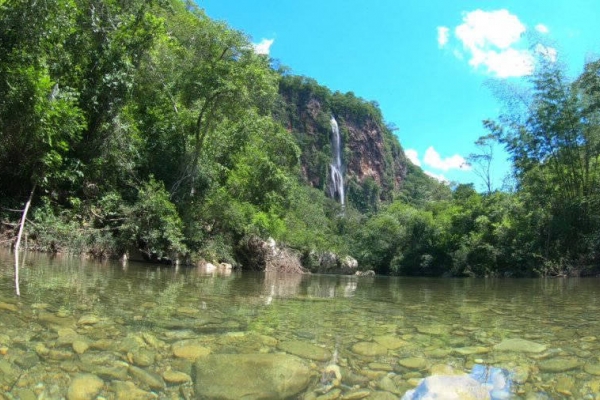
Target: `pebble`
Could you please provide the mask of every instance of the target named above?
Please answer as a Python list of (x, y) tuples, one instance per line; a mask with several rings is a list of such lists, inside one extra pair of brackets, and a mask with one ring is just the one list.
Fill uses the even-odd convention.
[(356, 354), (368, 357), (373, 357), (385, 355), (387, 354), (388, 350), (387, 348), (375, 342), (358, 342), (353, 345), (351, 349)]

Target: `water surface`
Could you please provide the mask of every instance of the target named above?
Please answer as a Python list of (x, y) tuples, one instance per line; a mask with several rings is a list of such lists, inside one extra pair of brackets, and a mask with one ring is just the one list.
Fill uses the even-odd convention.
[[(107, 399), (126, 398), (125, 393), (137, 393), (138, 398), (202, 398), (200, 391), (225, 378), (219, 375), (195, 385), (196, 373), (194, 363), (204, 359), (216, 363), (222, 355), (288, 354), (301, 358), (309, 374), (308, 382), (291, 398), (361, 398), (374, 399), (399, 398), (428, 375), (468, 373), (475, 366), (500, 367), (509, 372), (511, 399), (600, 398), (600, 344), (599, 340), (600, 280), (595, 278), (577, 279), (457, 279), (274, 275), (255, 273), (224, 273), (142, 264), (96, 263), (77, 258), (51, 258), (37, 254), (26, 254), (21, 274), (21, 298), (14, 295), (12, 254), (0, 251), (0, 391), (7, 398), (66, 398), (69, 390), (77, 390), (77, 378), (86, 385), (96, 382), (94, 394)], [(529, 348), (504, 349), (508, 339), (532, 342)], [(233, 386), (249, 382), (228, 382)]]

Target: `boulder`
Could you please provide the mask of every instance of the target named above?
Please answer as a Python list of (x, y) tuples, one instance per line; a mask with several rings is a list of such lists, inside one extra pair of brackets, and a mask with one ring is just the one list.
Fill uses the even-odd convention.
[(293, 355), (281, 354), (214, 354), (200, 359), (195, 364), (193, 378), (195, 391), (197, 398), (224, 399), (222, 400), (247, 398), (260, 399), (279, 399), (293, 397), (306, 389), (309, 384), (311, 376), (310, 369), (303, 360)]
[(246, 268), (256, 270), (263, 270), (267, 272), (300, 273), (305, 273), (309, 272), (301, 265), (299, 254), (293, 250), (282, 246), (278, 246), (274, 239), (268, 238), (266, 241), (256, 236), (252, 236), (240, 242), (237, 249), (237, 253), (241, 263)]
[(311, 269), (311, 272), (326, 274), (336, 274), (351, 275), (355, 274), (358, 267), (358, 261), (350, 256), (341, 257), (332, 252), (328, 252), (318, 253), (314, 251), (304, 255), (303, 262), (306, 265)]

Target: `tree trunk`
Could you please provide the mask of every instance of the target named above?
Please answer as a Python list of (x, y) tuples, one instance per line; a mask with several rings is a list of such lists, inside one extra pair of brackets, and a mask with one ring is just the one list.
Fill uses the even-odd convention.
[(20, 244), (28, 211), (29, 210), (36, 187), (36, 184), (34, 184), (29, 196), (22, 214), (19, 230), (15, 247), (14, 251), (15, 253), (15, 287), (17, 296), (20, 296), (19, 273), (19, 256)]

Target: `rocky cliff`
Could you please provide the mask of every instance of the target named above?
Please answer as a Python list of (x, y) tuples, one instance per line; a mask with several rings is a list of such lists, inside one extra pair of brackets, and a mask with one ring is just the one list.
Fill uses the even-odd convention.
[(407, 172), (407, 161), (399, 142), (384, 122), (380, 111), (376, 103), (363, 100), (350, 93), (343, 94), (338, 92), (333, 93), (312, 79), (296, 76), (283, 76), (280, 86), (280, 105), (278, 118), (291, 133), (295, 136), (302, 151), (301, 159), (303, 176), (310, 185), (327, 191), (332, 157), (330, 117), (336, 118), (342, 139), (342, 158), (346, 186), (347, 200), (360, 210), (365, 211), (376, 208), (379, 201), (389, 199), (392, 193), (401, 188)]

